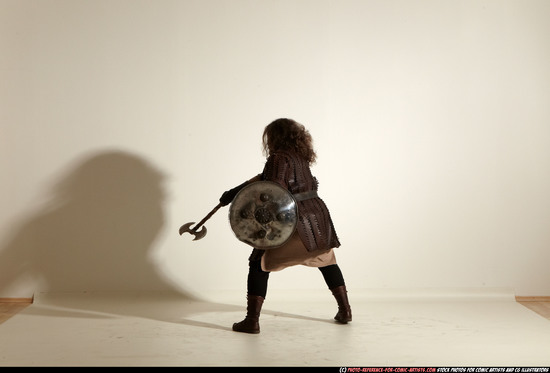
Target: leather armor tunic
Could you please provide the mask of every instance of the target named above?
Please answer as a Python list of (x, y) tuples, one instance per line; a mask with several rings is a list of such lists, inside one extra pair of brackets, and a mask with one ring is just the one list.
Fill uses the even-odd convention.
[[(297, 230), (300, 237), (305, 246), (308, 251), (323, 251), (338, 247), (340, 244), (328, 209), (325, 203), (314, 193), (315, 197), (303, 200), (298, 200), (298, 219)], [(289, 151), (278, 151), (271, 154), (268, 158), (262, 174), (262, 180), (275, 182), (288, 189), (291, 194), (297, 194), (306, 192), (317, 191), (318, 187), (317, 179), (312, 174), (308, 162), (293, 152)], [(263, 251), (255, 248), (249, 260), (254, 260), (260, 257)]]

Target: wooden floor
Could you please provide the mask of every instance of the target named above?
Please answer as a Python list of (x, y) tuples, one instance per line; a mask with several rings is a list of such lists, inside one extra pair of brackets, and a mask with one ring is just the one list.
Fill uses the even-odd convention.
[[(550, 297), (516, 297), (517, 302), (549, 320), (550, 320)], [(29, 300), (3, 301), (0, 301), (0, 324), (4, 322), (31, 304), (33, 302)]]
[(24, 309), (32, 303), (31, 301), (18, 300), (16, 301), (0, 301), (0, 324), (4, 322), (19, 312)]
[(544, 317), (550, 321), (550, 297), (516, 297), (516, 301), (526, 307)]

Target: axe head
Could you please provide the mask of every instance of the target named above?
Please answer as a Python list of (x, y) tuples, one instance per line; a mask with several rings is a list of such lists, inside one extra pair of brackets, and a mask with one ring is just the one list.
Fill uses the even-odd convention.
[(207, 231), (206, 227), (203, 226), (200, 230), (192, 229), (191, 226), (196, 223), (195, 222), (191, 222), (185, 224), (181, 226), (179, 230), (179, 234), (181, 235), (184, 233), (189, 233), (195, 236), (194, 241), (196, 240), (200, 240), (201, 239), (206, 235)]

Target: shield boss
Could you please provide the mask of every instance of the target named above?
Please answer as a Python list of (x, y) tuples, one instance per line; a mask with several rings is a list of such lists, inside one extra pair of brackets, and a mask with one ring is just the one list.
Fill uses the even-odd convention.
[(296, 229), (297, 221), (297, 204), (294, 198), (287, 190), (276, 183), (268, 181), (258, 181), (244, 187), (235, 197), (229, 209), (229, 219), (232, 230), (239, 240), (255, 248), (262, 249), (269, 249), (281, 246), (290, 238)]

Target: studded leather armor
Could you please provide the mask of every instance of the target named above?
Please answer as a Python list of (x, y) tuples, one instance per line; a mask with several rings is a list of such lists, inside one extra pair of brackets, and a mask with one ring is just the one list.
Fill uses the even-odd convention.
[(317, 180), (312, 174), (308, 162), (291, 151), (278, 151), (271, 154), (267, 160), (262, 175), (262, 180), (275, 182), (287, 189), (294, 195), (299, 195), (298, 202), (298, 218), (297, 231), (308, 251), (325, 250), (341, 246), (338, 238), (328, 209), (324, 202), (317, 194), (318, 184)]

